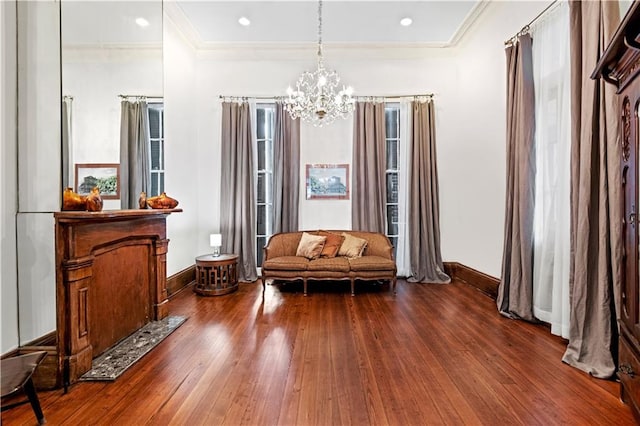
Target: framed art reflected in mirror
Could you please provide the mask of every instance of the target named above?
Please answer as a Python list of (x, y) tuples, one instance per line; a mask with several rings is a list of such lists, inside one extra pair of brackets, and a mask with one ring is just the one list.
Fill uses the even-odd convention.
[(83, 164), (75, 164), (75, 190), (78, 194), (83, 195), (89, 194), (93, 188), (97, 186), (100, 190), (100, 194), (103, 199), (120, 199), (120, 193), (119, 164), (111, 163), (85, 163)]

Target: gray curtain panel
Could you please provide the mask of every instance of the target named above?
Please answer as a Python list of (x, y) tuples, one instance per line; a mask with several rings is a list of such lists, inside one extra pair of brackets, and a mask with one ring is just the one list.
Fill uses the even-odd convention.
[(409, 179), (408, 232), (411, 240), (410, 245), (410, 261), (412, 276), (407, 281), (414, 282), (445, 283), (450, 282), (450, 277), (445, 273), (441, 256), (440, 239), (439, 206), (439, 193), (436, 148), (435, 123), (435, 112), (433, 102), (430, 98), (427, 102), (412, 101), (412, 135), (409, 148), (410, 152), (409, 157), (411, 162)]
[(141, 191), (147, 192), (150, 185), (150, 134), (148, 118), (148, 109), (147, 102), (143, 100), (130, 101), (124, 99), (121, 103), (120, 163), (120, 192), (122, 209), (133, 209), (139, 206), (138, 201)]
[(507, 64), (507, 174), (504, 241), (501, 279), (498, 290), (497, 306), (501, 314), (530, 321), (535, 321), (533, 313), (533, 230), (535, 179), (535, 146), (534, 141), (535, 113), (532, 56), (532, 38), (527, 34), (518, 37), (518, 41), (506, 48)]
[(223, 252), (238, 254), (239, 260), (238, 277), (240, 281), (252, 282), (257, 280), (255, 253), (256, 215), (255, 208), (254, 157), (250, 105), (246, 102), (222, 102), (221, 171), (221, 197), (220, 210), (222, 242), (222, 248)]
[(617, 344), (617, 333), (615, 303), (620, 290), (622, 241), (621, 213), (620, 148), (617, 143), (618, 137), (616, 88), (602, 80), (591, 80), (590, 75), (615, 31), (620, 20), (618, 2), (606, 1), (570, 1), (570, 39), (572, 86), (571, 201), (570, 315), (569, 342), (563, 361), (596, 377), (610, 378), (616, 370), (614, 355)]
[(354, 118), (352, 189), (352, 229), (383, 233), (386, 233), (385, 215), (386, 193), (386, 140), (385, 117), (385, 102), (356, 102)]
[(298, 211), (300, 184), (300, 119), (292, 120), (290, 116), (284, 109), (283, 103), (277, 102), (275, 111), (274, 154), (273, 181), (274, 194), (273, 203), (274, 224), (273, 233), (298, 231)]

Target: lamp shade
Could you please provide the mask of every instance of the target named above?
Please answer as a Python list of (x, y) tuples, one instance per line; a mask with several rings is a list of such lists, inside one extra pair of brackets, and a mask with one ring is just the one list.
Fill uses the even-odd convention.
[(213, 247), (220, 247), (222, 243), (222, 238), (221, 234), (210, 234), (210, 246)]

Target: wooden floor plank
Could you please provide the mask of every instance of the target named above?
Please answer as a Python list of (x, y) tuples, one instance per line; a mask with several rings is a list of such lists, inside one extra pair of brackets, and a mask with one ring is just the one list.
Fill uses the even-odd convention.
[[(202, 425), (313, 425), (558, 424), (634, 424), (629, 408), (620, 402), (618, 383), (595, 379), (561, 362), (567, 341), (549, 334), (547, 327), (504, 318), (496, 312), (495, 301), (459, 281), (449, 285), (409, 284), (401, 280), (396, 297), (386, 287), (359, 283), (355, 298), (344, 283), (317, 283), (310, 286), (310, 296), (304, 297), (297, 283), (262, 288), (259, 284), (242, 284), (236, 293), (218, 297), (201, 297), (184, 290), (169, 302), (170, 313), (189, 317), (185, 323), (114, 382), (83, 382), (73, 385), (66, 395), (60, 390), (38, 392), (49, 425), (103, 424)], [(2, 413), (2, 425), (32, 425), (36, 421), (28, 404)]]

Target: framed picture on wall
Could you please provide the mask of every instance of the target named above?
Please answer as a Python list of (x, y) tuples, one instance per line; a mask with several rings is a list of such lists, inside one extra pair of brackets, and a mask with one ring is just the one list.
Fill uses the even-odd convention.
[(306, 164), (306, 199), (332, 199), (349, 200), (349, 164)]
[(75, 190), (78, 194), (83, 195), (89, 194), (92, 189), (97, 186), (100, 190), (101, 199), (120, 199), (119, 164), (92, 163), (94, 164), (75, 164)]

